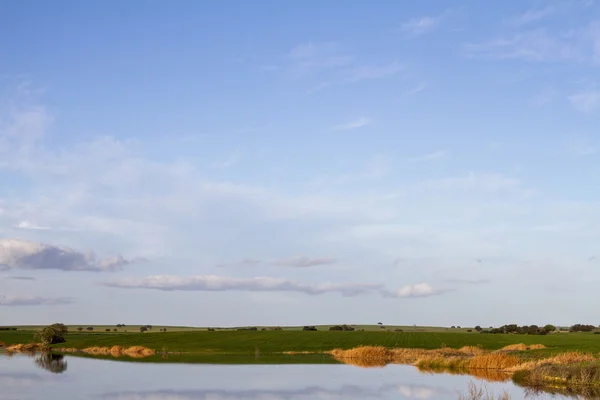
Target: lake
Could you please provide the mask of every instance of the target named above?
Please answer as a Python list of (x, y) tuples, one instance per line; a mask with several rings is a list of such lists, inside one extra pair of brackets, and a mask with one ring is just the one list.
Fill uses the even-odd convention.
[[(400, 365), (389, 365), (383, 368), (360, 368), (352, 365), (322, 363), (312, 364), (216, 364), (149, 362), (131, 362), (86, 358), (72, 356), (14, 355), (10, 357), (0, 352), (0, 400), (72, 399), (119, 400), (284, 400), (381, 399), (404, 399), (449, 400), (458, 398), (458, 392), (465, 392), (470, 382), (485, 383), (490, 391), (498, 394), (505, 390), (510, 394), (512, 400), (525, 398), (525, 391), (511, 383), (486, 382), (470, 376), (443, 374), (425, 374), (410, 366)], [(564, 397), (536, 396), (539, 399), (550, 398), (559, 399)]]

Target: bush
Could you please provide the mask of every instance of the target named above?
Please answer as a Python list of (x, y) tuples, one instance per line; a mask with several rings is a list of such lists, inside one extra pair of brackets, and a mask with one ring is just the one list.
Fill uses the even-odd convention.
[(395, 328), (395, 332), (403, 332), (403, 329), (397, 328), (396, 330)]
[(106, 328), (105, 331), (107, 332), (111, 332), (111, 329), (110, 328)]
[(243, 327), (245, 328), (239, 328), (235, 330), (237, 331), (258, 331), (258, 328), (256, 327)]
[(117, 332), (118, 331), (115, 327), (113, 330), (113, 332)]
[(303, 331), (317, 331), (317, 328), (314, 326), (304, 326), (303, 329)]
[(140, 332), (142, 333), (148, 331), (147, 327), (145, 326), (141, 326), (139, 329)]
[(83, 328), (82, 327), (78, 327), (77, 329), (79, 332), (83, 331)]
[(63, 324), (55, 324), (44, 328), (40, 331), (36, 333), (35, 337), (36, 341), (38, 341), (45, 345), (49, 345), (54, 344), (61, 343), (65, 342), (64, 335), (64, 331), (59, 325)]
[(61, 323), (56, 323), (51, 325), (49, 325), (61, 334), (64, 335), (68, 334), (68, 330), (67, 326)]
[(467, 329), (467, 332), (472, 332), (472, 329)]
[(89, 331), (93, 331), (95, 329), (92, 327), (87, 327), (86, 329)]
[[(329, 331), (354, 331), (354, 327), (345, 324), (343, 325), (339, 325), (333, 326), (329, 328)], [(386, 328), (382, 326), (381, 328), (384, 329)]]
[(594, 330), (596, 326), (590, 325), (575, 324), (568, 330), (571, 332), (590, 332)]
[(210, 332), (214, 332), (216, 330), (213, 328), (208, 328), (207, 330)]

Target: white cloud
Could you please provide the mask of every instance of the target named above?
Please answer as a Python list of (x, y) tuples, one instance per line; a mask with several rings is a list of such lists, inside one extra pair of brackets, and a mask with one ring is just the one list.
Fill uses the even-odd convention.
[(369, 118), (365, 117), (360, 117), (360, 118), (341, 124), (337, 125), (332, 128), (334, 130), (342, 131), (349, 130), (353, 130), (361, 128), (371, 124), (372, 121)]
[(330, 284), (314, 285), (300, 283), (281, 278), (265, 277), (241, 278), (211, 275), (204, 275), (184, 277), (179, 276), (157, 275), (139, 279), (135, 278), (115, 280), (103, 283), (104, 286), (131, 289), (154, 289), (166, 291), (239, 291), (262, 292), (280, 291), (285, 292), (297, 292), (312, 295), (319, 295), (327, 293), (338, 293), (344, 296), (354, 296), (379, 290), (383, 286), (376, 284)]
[(15, 225), (15, 228), (19, 229), (32, 230), (48, 230), (52, 229), (50, 227), (42, 226), (37, 225), (29, 222), (30, 221), (22, 221)]
[(491, 282), (490, 280), (486, 279), (465, 278), (450, 278), (445, 280), (445, 282), (451, 283), (464, 284), (472, 285), (483, 284), (487, 284)]
[(543, 28), (519, 32), (480, 43), (466, 45), (465, 49), (467, 56), (499, 59), (503, 60), (516, 59), (533, 62), (585, 62), (593, 64), (600, 63), (600, 22), (596, 21), (585, 26), (559, 31), (555, 30), (551, 31)]
[(556, 13), (559, 9), (554, 3), (543, 8), (535, 9), (531, 9), (524, 12), (518, 15), (513, 16), (508, 20), (512, 24), (518, 26), (524, 25), (536, 22)]
[(420, 18), (414, 18), (402, 24), (401, 28), (403, 32), (407, 33), (411, 36), (419, 36), (431, 32), (436, 29), (439, 25), (441, 21), (441, 17), (422, 17)]
[(122, 256), (118, 255), (101, 260), (96, 260), (93, 253), (84, 254), (69, 248), (56, 246), (33, 242), (11, 239), (0, 239), (0, 267), (7, 269), (19, 269), (42, 270), (52, 269), (68, 271), (114, 271), (122, 269), (122, 267), (138, 260), (126, 260)]
[(5, 278), (5, 279), (14, 280), (33, 281), (37, 280), (36, 279), (32, 277), (22, 276), (10, 276)]
[(0, 306), (27, 306), (50, 305), (64, 305), (73, 303), (73, 299), (68, 297), (56, 297), (52, 298), (42, 297), (25, 296), (19, 295), (0, 295)]
[(309, 92), (316, 92), (330, 87), (357, 83), (365, 81), (377, 80), (394, 76), (407, 69), (399, 62), (392, 62), (392, 63), (380, 65), (358, 65), (349, 68), (343, 69), (339, 72), (339, 76), (333, 79), (325, 81), (313, 87)]
[(441, 294), (449, 290), (447, 289), (436, 289), (432, 287), (429, 283), (424, 282), (412, 285), (407, 285), (401, 288), (395, 292), (390, 294), (392, 297), (405, 298), (428, 297)]
[(518, 179), (501, 174), (491, 173), (481, 173), (471, 172), (466, 176), (453, 177), (434, 180), (430, 181), (425, 185), (434, 188), (442, 189), (461, 190), (474, 189), (489, 192), (498, 192), (523, 190), (521, 182)]
[(600, 109), (600, 91), (587, 91), (583, 92), (576, 93), (568, 97), (569, 102), (571, 103), (573, 107), (580, 111), (584, 113), (591, 113), (596, 111)]
[(270, 261), (269, 264), (274, 265), (296, 267), (309, 267), (321, 265), (333, 264), (337, 262), (337, 260), (333, 258), (324, 257), (318, 258), (311, 258), (303, 256), (287, 259), (282, 259)]
[(425, 154), (420, 156), (409, 158), (408, 161), (415, 162), (424, 162), (437, 160), (445, 157), (450, 153), (446, 150), (437, 150), (430, 153)]

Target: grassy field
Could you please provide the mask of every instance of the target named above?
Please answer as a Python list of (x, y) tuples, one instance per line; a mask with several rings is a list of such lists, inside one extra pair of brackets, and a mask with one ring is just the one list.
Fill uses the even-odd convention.
[[(405, 332), (462, 332), (466, 333), (474, 328), (458, 328), (444, 327), (422, 326), (409, 326), (387, 325), (351, 325), (357, 330), (393, 332), (400, 329)], [(89, 332), (85, 329), (89, 327), (94, 328), (92, 332), (105, 332), (108, 328), (112, 333), (115, 329), (119, 332), (125, 332), (129, 333), (138, 332), (142, 325), (127, 325), (124, 327), (118, 327), (115, 325), (87, 325), (67, 325), (69, 331), (78, 332), (78, 328), (83, 328), (83, 332)], [(159, 331), (164, 328), (169, 332), (207, 331), (210, 327), (163, 326), (161, 325), (153, 325), (151, 331)], [(24, 325), (22, 326), (13, 326), (19, 330), (32, 331), (45, 327), (41, 325)], [(281, 327), (284, 331), (302, 331), (303, 326), (285, 326)], [(236, 327), (218, 328), (216, 327), (212, 329), (219, 331), (234, 331), (238, 329), (248, 327)], [(320, 331), (327, 331), (333, 325), (314, 325)], [(257, 326), (258, 329), (270, 327)]]
[[(170, 352), (197, 352), (209, 354), (254, 354), (257, 349), (263, 354), (278, 353), (289, 351), (302, 352), (321, 352), (337, 348), (346, 349), (362, 346), (383, 346), (391, 348), (411, 348), (434, 349), (446, 346), (456, 348), (469, 345), (480, 345), (486, 349), (495, 350), (510, 344), (544, 344), (548, 349), (528, 353), (545, 355), (574, 350), (596, 353), (600, 352), (600, 336), (587, 333), (562, 333), (543, 336), (533, 335), (464, 333), (460, 332), (406, 332), (402, 333), (379, 331), (332, 332), (328, 331), (203, 331), (176, 331), (156, 332), (154, 328), (152, 332), (142, 333), (109, 332), (83, 333), (69, 333), (66, 337), (66, 342), (54, 347), (81, 349), (94, 346), (145, 346), (159, 351), (165, 348)], [(20, 330), (16, 331), (0, 331), (0, 341), (10, 344), (33, 342), (34, 331)]]

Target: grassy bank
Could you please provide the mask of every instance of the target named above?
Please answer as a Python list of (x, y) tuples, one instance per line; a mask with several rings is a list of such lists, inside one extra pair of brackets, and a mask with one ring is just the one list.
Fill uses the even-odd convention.
[[(66, 342), (54, 346), (80, 349), (97, 346), (101, 347), (124, 346), (143, 346), (160, 351), (164, 348), (171, 352), (192, 352), (203, 353), (254, 354), (257, 348), (263, 354), (292, 351), (299, 352), (324, 352), (336, 349), (348, 349), (363, 346), (381, 346), (389, 348), (405, 348), (438, 349), (442, 347), (460, 348), (466, 346), (477, 346), (489, 350), (497, 350), (511, 344), (543, 344), (545, 349), (525, 352), (524, 357), (532, 357), (549, 356), (568, 351), (580, 351), (597, 354), (600, 350), (600, 336), (587, 333), (564, 333), (544, 336), (530, 335), (495, 334), (481, 334), (454, 332), (406, 332), (402, 333), (370, 331), (339, 332), (321, 331), (287, 331), (196, 331), (129, 333), (122, 332), (112, 333), (70, 333), (66, 335)], [(0, 331), (0, 341), (7, 344), (28, 343), (33, 341), (34, 331), (18, 330), (16, 331)]]

